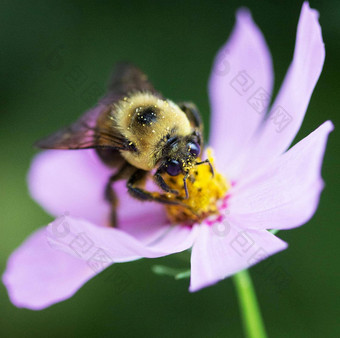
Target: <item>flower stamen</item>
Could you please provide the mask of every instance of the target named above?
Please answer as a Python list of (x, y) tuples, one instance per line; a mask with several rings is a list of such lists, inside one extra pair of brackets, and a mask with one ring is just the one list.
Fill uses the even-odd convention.
[(184, 175), (173, 176), (165, 175), (164, 179), (170, 188), (178, 191), (179, 195), (170, 194), (168, 198), (175, 200), (180, 200), (181, 205), (167, 205), (166, 210), (169, 220), (173, 223), (191, 223), (201, 222), (209, 216), (218, 214), (219, 212), (218, 202), (223, 198), (230, 187), (230, 185), (222, 175), (218, 172), (214, 166), (214, 160), (212, 154), (212, 148), (207, 150), (208, 159), (203, 161), (199, 158), (196, 166), (195, 166), (190, 169), (187, 181), (187, 190), (189, 198), (186, 198), (186, 193), (183, 187), (183, 181)]

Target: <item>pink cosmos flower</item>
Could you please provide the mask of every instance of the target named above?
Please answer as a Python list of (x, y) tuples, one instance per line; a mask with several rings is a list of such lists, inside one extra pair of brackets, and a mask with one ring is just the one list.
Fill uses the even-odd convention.
[(263, 37), (247, 10), (238, 11), (236, 25), (227, 44), (219, 51), (212, 72), (209, 84), (212, 115), (209, 145), (213, 147), (218, 170), (233, 184), (220, 208), (220, 216), (208, 219), (191, 227), (169, 224), (163, 206), (155, 203), (142, 203), (129, 197), (123, 183), (117, 183), (116, 190), (120, 197), (119, 228), (112, 228), (105, 226), (110, 210), (109, 205), (104, 201), (103, 192), (111, 171), (100, 162), (93, 150), (71, 151), (47, 151), (40, 154), (34, 159), (29, 175), (29, 186), (32, 196), (46, 211), (55, 216), (65, 215), (56, 221), (32, 234), (10, 257), (3, 278), (11, 300), (16, 306), (34, 309), (41, 309), (70, 297), (85, 283), (104, 268), (113, 263), (132, 261), (143, 257), (154, 258), (179, 252), (192, 248), (190, 291), (199, 290), (252, 265), (265, 258), (286, 248), (287, 244), (266, 229), (290, 229), (306, 223), (315, 212), (323, 186), (320, 171), (328, 135), (333, 128), (331, 121), (326, 122), (304, 139), (288, 150), (302, 123), (309, 101), (322, 69), (325, 53), (317, 12), (304, 3), (298, 25), (296, 42), (293, 60), (274, 103), (269, 107), (273, 81), (273, 73), (271, 57)]

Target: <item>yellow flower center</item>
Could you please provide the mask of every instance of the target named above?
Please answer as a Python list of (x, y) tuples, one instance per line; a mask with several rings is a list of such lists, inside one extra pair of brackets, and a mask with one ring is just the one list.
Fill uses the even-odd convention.
[[(185, 192), (183, 184), (183, 174), (173, 177), (168, 175), (164, 175), (164, 179), (170, 188), (178, 191), (180, 195), (168, 194), (168, 198), (171, 200), (179, 201), (181, 205), (166, 205), (166, 210), (169, 220), (174, 223), (191, 223), (200, 222), (211, 215), (215, 215), (219, 213), (218, 204), (221, 198), (225, 197), (230, 185), (222, 175), (216, 171), (212, 154), (210, 147), (207, 151), (208, 158), (214, 170), (214, 176), (208, 163), (195, 166), (190, 169), (189, 176), (187, 180), (187, 186), (189, 195), (189, 199), (185, 199)], [(202, 161), (198, 157), (197, 162)]]

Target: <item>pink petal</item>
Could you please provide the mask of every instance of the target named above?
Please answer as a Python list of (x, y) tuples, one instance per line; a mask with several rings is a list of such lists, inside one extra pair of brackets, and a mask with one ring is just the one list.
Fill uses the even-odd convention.
[(179, 226), (173, 227), (164, 227), (163, 236), (158, 238), (150, 247), (144, 245), (133, 237), (121, 230), (105, 227), (99, 227), (86, 221), (64, 216), (50, 224), (47, 228), (40, 229), (29, 237), (11, 256), (8, 262), (6, 271), (3, 276), (3, 281), (8, 290), (11, 301), (17, 306), (38, 310), (71, 297), (84, 283), (110, 265), (117, 262), (125, 262), (145, 257), (154, 258), (185, 250), (192, 246), (195, 234), (191, 229)]
[(52, 247), (63, 251), (81, 259), (87, 260), (98, 251), (108, 258), (108, 262), (125, 262), (130, 261), (144, 257), (153, 258), (185, 250), (192, 245), (193, 239), (193, 235), (190, 228), (165, 226), (161, 237), (154, 242), (147, 246), (124, 231), (116, 228), (103, 227), (99, 227), (87, 221), (70, 217), (62, 217), (48, 225), (48, 241)]
[(166, 229), (161, 236), (148, 246), (153, 250), (160, 251), (164, 253), (170, 254), (174, 253), (181, 252), (190, 248), (191, 248), (195, 240), (199, 229), (199, 225), (194, 225), (192, 228), (187, 226), (175, 225), (169, 225), (163, 229)]
[(266, 113), (272, 89), (273, 77), (272, 62), (270, 54), (263, 36), (259, 29), (253, 21), (250, 12), (245, 9), (238, 11), (236, 25), (227, 43), (218, 53), (213, 67), (209, 85), (209, 92), (212, 110), (210, 145), (215, 148), (217, 161), (219, 168), (228, 172), (228, 177), (233, 176), (229, 169), (230, 162), (234, 159), (254, 133)]
[(289, 147), (299, 130), (305, 115), (312, 93), (321, 73), (323, 67), (325, 56), (325, 50), (320, 25), (318, 21), (318, 11), (311, 9), (306, 1), (303, 5), (298, 25), (294, 57), (278, 95), (271, 109), (269, 117), (259, 133), (259, 139), (256, 143), (254, 139), (249, 146), (249, 153), (247, 154), (248, 164), (245, 168), (245, 173), (262, 166), (276, 156), (282, 153)]
[[(99, 225), (108, 225), (110, 212), (110, 206), (104, 199), (105, 186), (115, 169), (108, 168), (102, 164), (93, 150), (65, 151), (59, 150), (44, 151), (34, 159), (29, 174), (29, 187), (33, 198), (54, 216), (68, 215), (85, 219)], [(114, 187), (119, 200), (118, 217), (119, 227), (145, 243), (155, 240), (164, 230), (164, 226), (167, 222), (163, 206), (156, 203), (143, 203), (130, 197), (125, 186), (126, 181), (116, 183)], [(153, 186), (149, 184), (148, 188), (152, 190)]]
[(222, 234), (214, 229), (216, 225), (210, 226), (203, 225), (200, 230), (192, 250), (191, 263), (191, 272), (190, 291), (196, 291), (202, 288), (214, 284), (219, 281), (253, 265), (273, 254), (278, 252), (286, 248), (287, 244), (272, 234), (264, 230), (250, 230), (244, 231), (231, 224), (226, 232)]
[[(153, 242), (165, 232), (169, 224), (165, 211), (164, 206), (158, 203), (148, 202), (142, 202), (133, 198), (127, 193), (126, 181), (116, 183), (114, 187), (118, 197), (119, 197), (118, 216), (118, 227), (122, 230), (146, 244)], [(154, 191), (155, 187), (151, 183), (146, 186), (150, 191)]]
[(91, 269), (87, 262), (70, 256), (62, 252), (52, 249), (48, 244), (45, 234), (46, 229), (39, 229), (28, 238), (11, 256), (8, 261), (6, 270), (3, 276), (3, 281), (8, 291), (12, 303), (18, 307), (23, 307), (36, 310), (42, 309), (56, 303), (71, 297), (84, 283), (95, 275), (95, 271)]
[(28, 178), (29, 187), (32, 197), (48, 212), (54, 216), (60, 216), (64, 214), (69, 214), (75, 217), (80, 217), (98, 224), (104, 224), (108, 222), (109, 206), (104, 199), (104, 187), (113, 171), (102, 165), (93, 150), (80, 150), (76, 151), (66, 150), (50, 150), (38, 154), (33, 161)]
[(327, 121), (312, 133), (297, 144), (287, 152), (279, 157), (264, 169), (260, 174), (256, 174), (236, 186), (228, 201), (228, 205), (230, 213), (230, 217), (239, 224), (246, 228), (267, 229), (287, 229), (299, 226), (307, 222), (316, 211), (323, 186), (323, 182), (321, 176), (321, 168), (328, 135), (333, 130), (333, 126), (331, 122)]

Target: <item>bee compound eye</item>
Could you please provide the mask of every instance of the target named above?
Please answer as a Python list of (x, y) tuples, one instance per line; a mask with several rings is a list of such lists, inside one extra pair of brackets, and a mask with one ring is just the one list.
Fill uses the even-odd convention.
[(181, 167), (179, 162), (176, 160), (171, 160), (167, 162), (166, 167), (166, 172), (171, 176), (175, 176), (179, 175), (181, 171)]
[(188, 143), (188, 145), (189, 151), (192, 156), (197, 157), (199, 156), (201, 150), (199, 144), (195, 142), (192, 142)]

